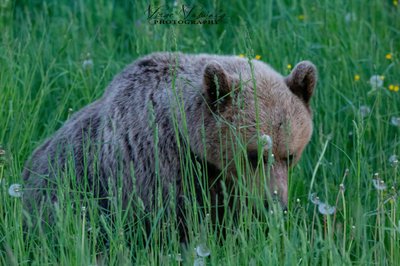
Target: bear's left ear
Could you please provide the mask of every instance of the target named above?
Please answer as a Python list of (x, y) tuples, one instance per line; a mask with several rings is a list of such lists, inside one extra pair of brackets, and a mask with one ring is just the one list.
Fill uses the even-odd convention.
[(308, 106), (311, 97), (314, 91), (317, 81), (317, 72), (316, 68), (313, 63), (307, 61), (303, 61), (298, 63), (293, 70), (290, 75), (285, 78), (285, 81), (290, 90), (301, 99), (302, 99), (307, 106)]
[(208, 103), (213, 109), (219, 107), (224, 107), (227, 103), (231, 101), (231, 96), (229, 95), (231, 91), (231, 81), (228, 75), (220, 64), (216, 61), (212, 61), (205, 66), (203, 77), (203, 81), (205, 89), (206, 97)]

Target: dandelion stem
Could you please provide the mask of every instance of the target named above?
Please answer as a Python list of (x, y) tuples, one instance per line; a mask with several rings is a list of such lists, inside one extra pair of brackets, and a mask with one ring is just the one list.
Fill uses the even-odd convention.
[(308, 197), (309, 198), (310, 198), (312, 189), (313, 189), (313, 185), (315, 181), (316, 175), (318, 169), (320, 164), (321, 164), (322, 160), (327, 148), (328, 144), (330, 140), (330, 138), (328, 138), (324, 145), (323, 149), (315, 167), (313, 171), (312, 177), (309, 190)]
[[(311, 238), (310, 242), (311, 252), (313, 248), (314, 232), (314, 226), (316, 214), (317, 206), (319, 205), (315, 204), (314, 209), (313, 217), (311, 227)], [(311, 253), (312, 255), (312, 252)]]
[[(347, 169), (346, 169), (342, 179), (342, 181), (340, 185), (339, 191), (337, 195), (335, 204), (335, 208), (337, 211), (338, 206), (339, 196), (342, 195), (344, 199), (344, 184), (343, 186), (346, 177), (348, 174), (349, 170)], [(332, 232), (332, 239), (334, 236), (335, 227), (336, 217), (336, 210), (334, 213), (332, 227), (333, 225)]]

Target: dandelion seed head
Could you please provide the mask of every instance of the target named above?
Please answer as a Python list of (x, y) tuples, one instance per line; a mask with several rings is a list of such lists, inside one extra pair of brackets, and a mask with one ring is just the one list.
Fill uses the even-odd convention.
[(335, 211), (336, 210), (334, 206), (330, 206), (330, 205), (326, 203), (320, 202), (318, 206), (318, 210), (321, 214), (326, 215), (332, 215)]
[(197, 266), (205, 266), (206, 264), (204, 260), (204, 258), (200, 257), (201, 258), (197, 258), (194, 260), (194, 264), (192, 265)]
[(88, 58), (89, 59), (85, 59), (82, 64), (82, 67), (84, 70), (88, 70), (92, 69), (94, 64), (92, 59)]
[(298, 197), (296, 200), (297, 203), (300, 203), (300, 199)]
[(398, 159), (397, 155), (393, 154), (395, 155), (391, 155), (389, 158), (389, 162), (392, 167), (396, 167), (398, 163)]
[(342, 191), (345, 191), (345, 187), (343, 183), (342, 183), (339, 185), (340, 191), (344, 192)]
[(183, 261), (181, 253), (177, 253), (176, 255), (168, 254), (168, 258), (171, 258), (176, 260), (174, 261), (181, 262)]
[(263, 145), (267, 147), (267, 149), (271, 149), (273, 145), (273, 142), (271, 136), (264, 134), (260, 137), (260, 140), (262, 144)]
[(316, 193), (311, 193), (313, 194), (310, 194), (309, 198), (310, 202), (316, 205), (318, 205), (320, 202), (320, 200)]
[(387, 186), (386, 186), (385, 182), (378, 177), (373, 179), (372, 180), (373, 184), (376, 189), (379, 190), (386, 190)]
[(210, 249), (203, 243), (204, 244), (199, 244), (196, 248), (196, 254), (200, 257), (208, 257), (211, 253)]
[(273, 193), (276, 197), (278, 195), (278, 191), (276, 190), (274, 190)]
[(376, 89), (381, 87), (383, 86), (383, 82), (384, 76), (374, 75), (372, 77), (371, 75), (370, 81), (369, 81), (372, 87)]
[(359, 111), (362, 118), (368, 117), (367, 116), (370, 114), (371, 110), (368, 106), (363, 105), (362, 107), (361, 105)]
[(356, 21), (356, 14), (352, 12), (351, 13), (347, 13), (345, 16), (345, 21), (346, 23), (350, 23), (354, 21)]
[(21, 184), (11, 184), (8, 190), (9, 195), (13, 197), (22, 197), (23, 193), (22, 186)]
[(397, 127), (400, 127), (400, 117), (398, 117), (392, 116), (390, 120), (390, 124)]

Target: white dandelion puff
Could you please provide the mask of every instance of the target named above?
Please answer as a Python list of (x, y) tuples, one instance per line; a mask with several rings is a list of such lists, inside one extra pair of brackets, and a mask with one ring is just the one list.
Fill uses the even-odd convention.
[(393, 167), (397, 166), (398, 162), (398, 158), (397, 155), (393, 154), (395, 155), (391, 155), (389, 158), (389, 162), (392, 167)]
[(178, 262), (182, 262), (183, 261), (181, 253), (179, 253), (175, 256), (175, 260)]
[(330, 205), (326, 203), (320, 202), (318, 206), (318, 210), (321, 214), (326, 215), (331, 215), (335, 212), (336, 208), (334, 206), (330, 206)]
[(378, 177), (373, 179), (372, 180), (373, 184), (376, 189), (379, 190), (386, 190), (387, 186), (386, 186), (385, 182)]
[(170, 254), (168, 254), (168, 258), (173, 259), (178, 262), (182, 262), (183, 261), (181, 253), (177, 253), (176, 255)]
[(377, 75), (373, 75), (370, 79), (370, 81), (369, 81), (372, 87), (372, 88), (376, 89), (382, 87), (383, 85), (383, 81), (381, 76)]
[(318, 205), (320, 202), (320, 200), (316, 193), (312, 193), (311, 195), (310, 193), (309, 199), (311, 202), (312, 203), (316, 205)]
[(85, 70), (89, 70), (92, 69), (94, 64), (92, 59), (90, 58), (86, 59), (85, 59), (82, 64), (82, 68)]
[(356, 21), (357, 18), (355, 13), (351, 12), (352, 13), (347, 13), (345, 16), (345, 21), (346, 23), (350, 23)]
[(204, 244), (201, 244), (196, 247), (196, 252), (199, 257), (208, 257), (211, 253), (210, 249)]
[(23, 192), (22, 189), (22, 185), (20, 184), (14, 184), (10, 185), (10, 186), (8, 190), (9, 195), (13, 197), (22, 197)]
[(205, 258), (200, 257), (198, 259), (197, 257), (194, 261), (194, 264), (192, 265), (197, 266), (204, 266), (206, 265), (204, 259)]
[(390, 120), (390, 124), (397, 127), (400, 127), (400, 117), (398, 117), (392, 116)]
[(271, 136), (264, 134), (260, 137), (260, 138), (262, 145), (266, 146), (269, 149), (271, 149), (273, 145), (273, 142)]
[(361, 105), (359, 111), (362, 118), (368, 117), (367, 116), (370, 114), (371, 110), (368, 106), (363, 105), (362, 107)]

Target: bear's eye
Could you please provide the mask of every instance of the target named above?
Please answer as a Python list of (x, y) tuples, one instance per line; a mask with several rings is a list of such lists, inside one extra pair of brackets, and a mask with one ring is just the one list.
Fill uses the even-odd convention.
[[(251, 165), (254, 169), (256, 169), (259, 163), (261, 158), (259, 158), (258, 153), (258, 151), (249, 151), (248, 154), (248, 160)], [(264, 157), (264, 162), (266, 162), (266, 160)]]
[(292, 154), (290, 154), (286, 159), (285, 157), (286, 162), (290, 165), (293, 163), (295, 156)]

